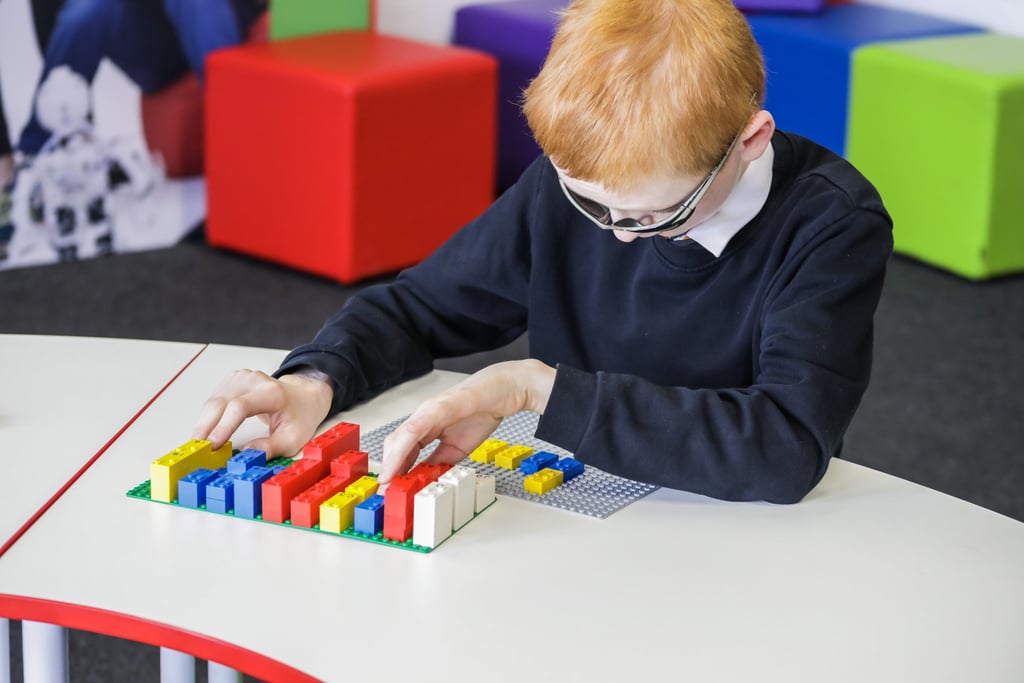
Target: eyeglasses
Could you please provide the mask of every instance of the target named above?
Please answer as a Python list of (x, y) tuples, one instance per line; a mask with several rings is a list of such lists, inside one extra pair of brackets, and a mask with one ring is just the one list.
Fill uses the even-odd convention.
[(732, 141), (720, 161), (689, 196), (679, 204), (672, 215), (654, 223), (644, 224), (633, 218), (622, 218), (613, 222), (611, 218), (611, 209), (603, 204), (582, 196), (568, 188), (559, 174), (558, 178), (561, 189), (572, 205), (600, 228), (608, 230), (620, 230), (640, 234), (646, 234), (671, 230), (683, 225), (693, 214), (697, 206), (723, 167), (741, 135), (742, 130)]

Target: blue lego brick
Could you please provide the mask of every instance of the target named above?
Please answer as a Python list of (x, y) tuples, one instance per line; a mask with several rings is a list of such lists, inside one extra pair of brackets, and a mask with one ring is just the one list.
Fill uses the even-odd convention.
[(584, 473), (584, 464), (573, 458), (563, 458), (549, 465), (549, 467), (563, 472), (563, 482), (567, 482), (576, 477)]
[(522, 461), (520, 465), (520, 471), (526, 474), (533, 474), (544, 468), (548, 467), (553, 463), (558, 461), (558, 455), (547, 451), (538, 451)]
[(772, 113), (780, 129), (807, 137), (841, 155), (845, 153), (848, 122), (849, 96), (853, 52), (859, 47), (872, 43), (976, 32), (982, 28), (929, 15), (874, 5), (853, 3), (826, 7), (820, 13), (752, 13), (746, 16), (755, 37), (762, 50), (768, 76), (765, 108)]
[(286, 469), (287, 465), (274, 465), (270, 467), (270, 468), (273, 474), (277, 474)]
[(374, 535), (381, 533), (383, 526), (384, 504), (384, 496), (375, 494), (356, 506), (354, 510), (354, 519), (353, 526), (355, 531), (361, 533), (369, 535)]
[(270, 478), (276, 473), (274, 467), (254, 466), (236, 478), (234, 486), (234, 511), (236, 516), (254, 518), (261, 514), (262, 508), (261, 486), (263, 482)]
[(261, 450), (253, 449), (245, 449), (231, 457), (227, 462), (227, 472), (230, 474), (240, 475), (253, 467), (265, 467), (267, 462), (266, 452)]
[(206, 494), (206, 509), (213, 512), (225, 513), (233, 508), (233, 487), (237, 476), (225, 473), (208, 483), (205, 488)]
[(205, 503), (205, 487), (211, 481), (220, 476), (220, 472), (204, 468), (199, 468), (182, 477), (178, 483), (178, 501), (179, 505), (196, 508)]

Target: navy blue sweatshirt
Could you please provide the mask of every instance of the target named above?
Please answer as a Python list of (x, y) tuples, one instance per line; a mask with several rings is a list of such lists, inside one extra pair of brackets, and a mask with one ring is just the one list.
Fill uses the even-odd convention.
[(801, 136), (776, 132), (772, 187), (762, 211), (735, 235), (718, 259), (694, 241), (672, 241), (657, 237), (624, 244), (580, 215), (561, 193), (552, 164), (542, 156), (527, 169), (517, 184), (422, 263), (401, 273), (392, 284), (366, 288), (329, 319), (311, 343), (297, 348), (285, 360), (278, 375), (305, 364), (327, 373), (337, 386), (332, 411), (340, 410), (431, 369), (434, 358), (498, 348), (528, 331), (531, 356), (557, 368), (556, 382), (535, 436), (573, 452), (580, 461), (620, 476), (728, 500), (800, 501), (821, 479), (867, 387), (871, 370), (873, 320), (892, 246), (891, 221), (873, 187), (847, 162)]

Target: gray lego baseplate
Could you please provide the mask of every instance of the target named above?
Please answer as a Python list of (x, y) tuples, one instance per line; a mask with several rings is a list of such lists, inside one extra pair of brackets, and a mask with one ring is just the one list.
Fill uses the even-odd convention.
[[(475, 469), (479, 474), (491, 474), (495, 476), (497, 493), (602, 519), (656, 490), (656, 486), (619, 477), (585, 465), (584, 473), (543, 495), (529, 493), (523, 489), (524, 474), (518, 470), (506, 470), (493, 465), (474, 462), (467, 458), (459, 464)], [(562, 457), (573, 457), (569, 452), (534, 437), (540, 415), (532, 412), (524, 411), (505, 418), (491, 437), (513, 444), (519, 444), (554, 453)], [(362, 435), (361, 447), (373, 462), (381, 463), (383, 439), (404, 421), (404, 417)], [(420, 459), (427, 457), (436, 446), (436, 441), (422, 451)]]

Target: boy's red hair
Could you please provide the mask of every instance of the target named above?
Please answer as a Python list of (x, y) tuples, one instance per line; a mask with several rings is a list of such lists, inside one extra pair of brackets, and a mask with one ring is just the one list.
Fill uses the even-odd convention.
[(702, 176), (717, 164), (732, 139), (762, 105), (765, 77), (762, 54), (745, 19), (730, 0), (575, 0), (564, 12), (544, 67), (524, 93), (524, 112), (540, 147), (570, 177), (597, 183), (612, 191), (626, 191), (652, 176)]

